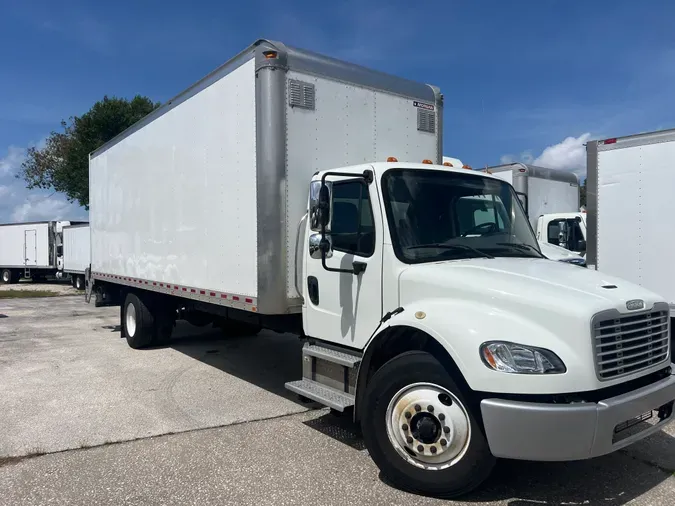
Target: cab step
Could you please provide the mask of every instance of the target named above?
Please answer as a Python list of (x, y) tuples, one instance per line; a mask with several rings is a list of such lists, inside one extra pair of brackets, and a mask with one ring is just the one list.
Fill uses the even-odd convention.
[(342, 412), (346, 409), (354, 405), (355, 399), (354, 395), (339, 391), (308, 379), (295, 381), (286, 383), (285, 387), (289, 390), (297, 394), (318, 402), (329, 407)]
[(285, 385), (288, 390), (337, 410), (342, 411), (354, 405), (357, 374), (362, 356), (356, 352), (352, 353), (326, 345), (306, 343), (303, 349), (303, 379), (296, 381), (290, 382)]

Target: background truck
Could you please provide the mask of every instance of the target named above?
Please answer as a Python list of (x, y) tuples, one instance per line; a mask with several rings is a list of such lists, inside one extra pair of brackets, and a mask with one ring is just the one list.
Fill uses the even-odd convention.
[[(437, 88), (401, 79), (274, 42), (260, 41), (90, 155), (91, 268), (87, 270), (87, 299), (94, 295), (98, 304), (120, 304), (121, 333), (133, 349), (166, 342), (177, 319), (214, 323), (228, 334), (253, 335), (262, 328), (296, 334), (306, 341), (300, 358), (302, 378), (286, 384), (287, 389), (339, 411), (349, 411), (361, 427), (368, 452), (391, 483), (419, 493), (456, 497), (476, 487), (491, 473), (496, 457), (542, 460), (576, 460), (609, 453), (660, 429), (672, 419), (675, 379), (670, 373), (667, 306), (660, 297), (642, 288), (584, 269), (544, 259), (512, 186), (492, 175), (441, 165), (442, 97)], [(493, 202), (489, 220), (478, 220), (476, 199)], [(624, 359), (619, 348), (629, 333), (631, 345)], [(635, 428), (634, 421), (648, 418), (656, 422)]]
[(605, 273), (619, 276), (663, 295), (670, 305), (671, 309), (675, 308), (675, 271), (669, 267), (669, 255), (672, 248), (670, 231), (675, 203), (671, 195), (675, 180), (673, 165), (675, 158), (675, 129), (587, 142), (587, 223), (588, 227), (587, 254), (588, 264)]
[(88, 223), (63, 227), (63, 273), (71, 276), (72, 285), (79, 290), (84, 290), (85, 284), (85, 271), (90, 265), (90, 228)]
[(62, 248), (62, 233), (63, 227), (72, 224), (68, 221), (44, 221), (38, 222), (8, 224), (0, 225), (0, 282), (7, 284), (16, 283), (22, 278), (37, 280), (49, 275), (56, 275), (62, 268), (63, 257)]

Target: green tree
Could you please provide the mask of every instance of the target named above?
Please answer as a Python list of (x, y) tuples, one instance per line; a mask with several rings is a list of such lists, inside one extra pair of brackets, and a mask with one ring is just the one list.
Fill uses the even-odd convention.
[(53, 131), (48, 137), (43, 147), (33, 147), (28, 149), (27, 156), (17, 177), (24, 179), (29, 189), (37, 188), (48, 189), (64, 193), (70, 201), (77, 201), (81, 205), (88, 209), (89, 201), (88, 168), (89, 154), (158, 107), (160, 103), (155, 103), (147, 97), (137, 96), (130, 100), (105, 96), (102, 100), (95, 103), (90, 110), (81, 116), (72, 116), (68, 122), (61, 121), (62, 132)]

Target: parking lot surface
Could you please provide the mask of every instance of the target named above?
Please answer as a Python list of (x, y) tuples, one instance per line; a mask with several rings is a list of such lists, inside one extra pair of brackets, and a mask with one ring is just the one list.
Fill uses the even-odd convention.
[[(254, 338), (222, 338), (214, 330), (181, 325), (169, 347), (132, 351), (118, 335), (119, 308), (95, 308), (77, 297), (0, 300), (0, 505), (83, 504), (148, 505), (277, 504), (440, 504), (445, 501), (414, 496), (395, 489), (381, 479), (351, 421), (301, 403), (283, 389), (283, 382), (300, 377), (300, 343), (295, 337), (266, 333)], [(501, 461), (485, 487), (456, 504), (506, 504), (517, 506), (546, 504), (663, 505), (675, 503), (675, 428), (671, 427), (621, 452), (591, 461), (568, 463), (540, 463)]]

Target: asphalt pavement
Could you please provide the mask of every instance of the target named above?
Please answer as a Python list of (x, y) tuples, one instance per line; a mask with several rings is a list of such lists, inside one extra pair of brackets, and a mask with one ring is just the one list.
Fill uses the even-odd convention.
[[(0, 300), (0, 505), (67, 505), (380, 504), (440, 504), (444, 501), (410, 495), (393, 488), (381, 478), (350, 419), (303, 404), (284, 390), (283, 382), (300, 377), (300, 342), (292, 336), (264, 333), (254, 338), (222, 338), (214, 330), (181, 325), (171, 346), (142, 351), (130, 350), (118, 333), (119, 308), (93, 308), (77, 296), (48, 299)], [(618, 453), (589, 461), (566, 463), (536, 463), (501, 460), (489, 481), (477, 492), (456, 504), (561, 505), (565, 504), (642, 505), (675, 504), (675, 426), (663, 431)]]

